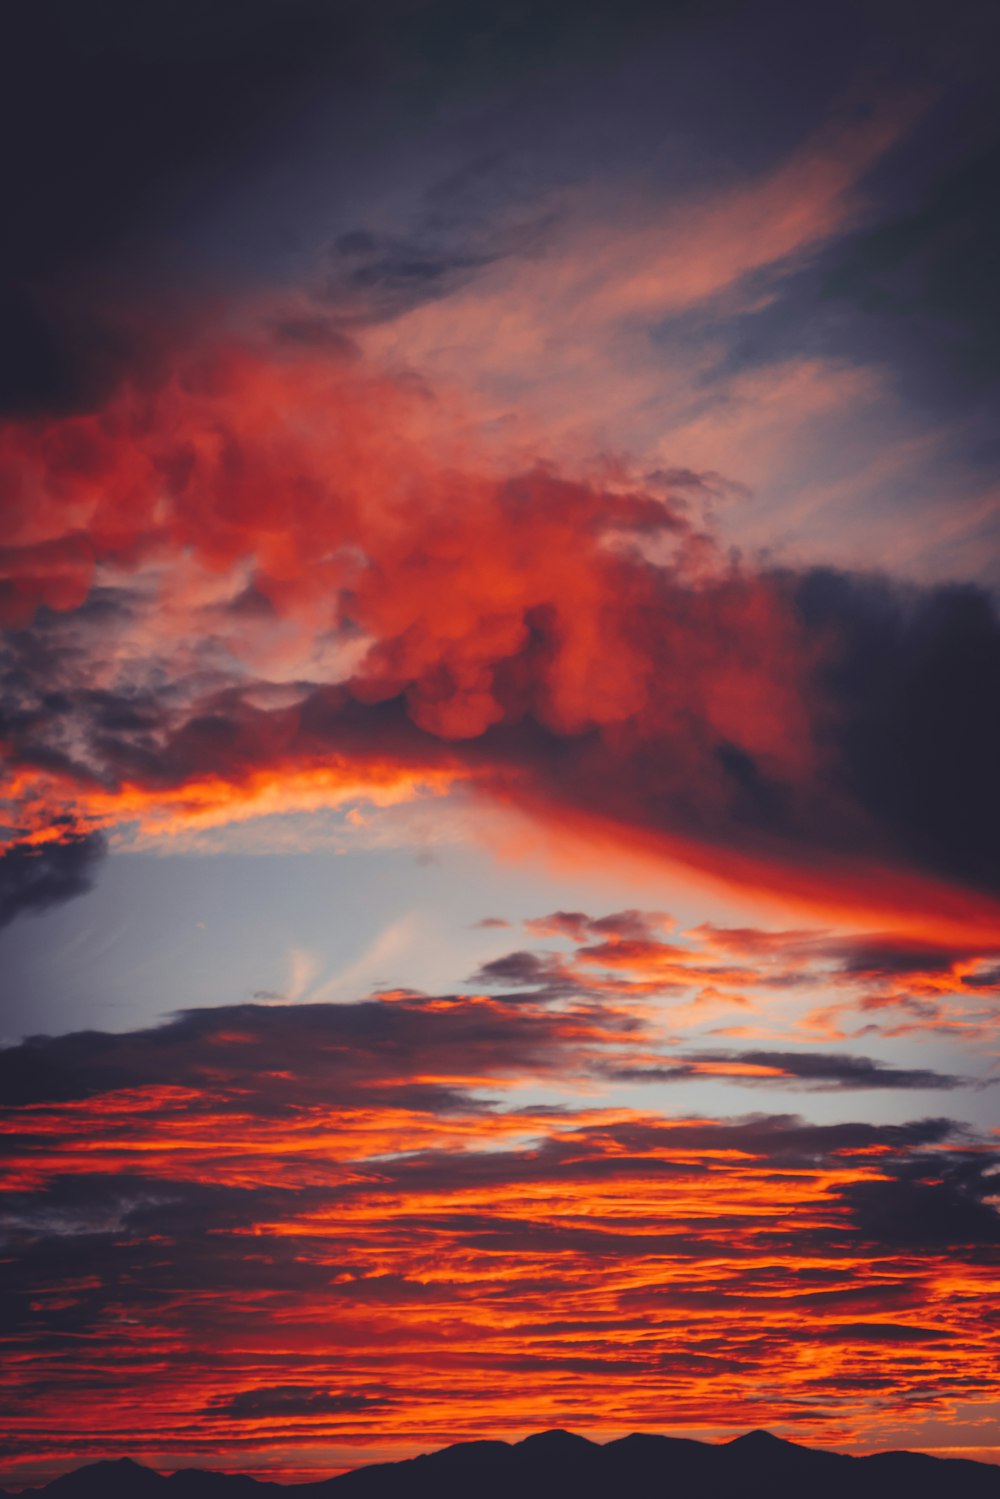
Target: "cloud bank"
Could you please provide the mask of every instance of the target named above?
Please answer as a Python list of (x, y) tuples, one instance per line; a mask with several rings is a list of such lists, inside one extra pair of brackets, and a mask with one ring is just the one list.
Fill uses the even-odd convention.
[[(539, 1417), (614, 1429), (662, 1422), (714, 1429), (781, 1420), (854, 1442), (881, 1428), (886, 1400), (929, 1415), (990, 1394), (1000, 1221), (994, 1200), (999, 1157), (993, 1144), (941, 1116), (885, 1125), (855, 1120), (816, 1126), (788, 1113), (687, 1117), (607, 1105), (564, 1090), (634, 1040), (639, 1023), (614, 1007), (403, 994), (338, 1005), (248, 1005), (187, 1013), (154, 1030), (34, 1039), (0, 1053), (7, 1173), (4, 1196), (3, 1398), (17, 1436), (7, 1446), (13, 1472), (132, 1450), (296, 1467), (299, 1447), (384, 1442), (387, 1410), (400, 1443), (538, 1426)], [(810, 1076), (851, 1082), (845, 1057), (825, 1057)], [(563, 1102), (531, 1102), (531, 1086), (560, 1084)], [(748, 1060), (797, 1077), (786, 1055)]]

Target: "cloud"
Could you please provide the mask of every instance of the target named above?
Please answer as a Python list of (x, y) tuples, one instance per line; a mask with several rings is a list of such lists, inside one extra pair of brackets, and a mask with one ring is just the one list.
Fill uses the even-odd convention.
[(825, 672), (833, 715), (831, 725), (844, 778), (855, 799), (914, 861), (937, 869), (949, 877), (992, 888), (996, 879), (996, 832), (1000, 825), (1000, 791), (986, 770), (1000, 749), (1000, 704), (985, 682), (1000, 669), (1000, 622), (994, 602), (984, 590), (958, 585), (927, 590), (905, 590), (883, 581), (818, 570), (797, 584), (797, 604), (811, 629), (830, 632), (836, 644)]
[[(259, 796), (273, 812), (304, 782), (325, 796), (399, 795), (460, 780), (480, 795), (582, 837), (825, 902), (934, 913), (937, 927), (986, 925), (995, 907), (957, 893), (965, 884), (997, 896), (991, 839), (999, 816), (992, 768), (1000, 738), (990, 690), (1000, 646), (995, 605), (978, 589), (911, 589), (842, 574), (758, 569), (724, 559), (677, 495), (610, 472), (602, 482), (564, 477), (544, 467), (512, 476), (461, 466), (450, 419), (411, 390), (317, 354), (222, 342), (181, 356), (169, 381), (118, 395), (103, 413), (7, 428), (3, 455), (12, 476), (12, 536), (2, 560), (14, 638), (4, 704), (21, 827), (43, 826), (65, 808), (94, 827), (135, 818), (176, 826), (251, 814)], [(269, 610), (258, 622), (236, 606), (250, 585)], [(131, 586), (96, 609), (103, 580), (114, 575)], [(129, 630), (127, 679), (115, 644)], [(400, 511), (400, 495), (414, 488), (423, 500)]]
[[(186, 316), (213, 278), (208, 256), (196, 254), (194, 225), (204, 220), (214, 200), (240, 186), (246, 190), (279, 145), (289, 150), (303, 116), (333, 89), (343, 107), (376, 82), (368, 27), (313, 0), (249, 0), (246, 5), (183, 6), (141, 16), (116, 0), (82, 23), (73, 0), (50, 0), (41, 11), (20, 14), (12, 24), (11, 47), (21, 63), (6, 79), (2, 108), (4, 132), (20, 131), (23, 148), (5, 163), (0, 189), (12, 212), (0, 265), (0, 411), (22, 415), (97, 407), (120, 382), (155, 363), (155, 345), (168, 342), (171, 319)], [(185, 245), (183, 272), (168, 267), (159, 249), (164, 234)]]
[[(0, 411), (21, 416), (95, 409), (113, 389), (156, 363), (157, 345), (170, 344), (175, 325), (237, 283), (251, 296), (259, 283), (301, 272), (307, 249), (328, 235), (359, 252), (360, 279), (378, 282), (374, 309), (367, 286), (349, 287), (356, 317), (388, 305), (408, 306), (411, 293), (483, 260), (439, 227), (471, 193), (461, 186), (483, 154), (460, 132), (441, 166), (435, 100), (462, 97), (470, 76), (482, 75), (484, 97), (537, 51), (538, 37), (519, 12), (478, 19), (446, 3), (416, 15), (404, 0), (383, 0), (377, 16), (312, 0), (220, 0), (209, 10), (186, 3), (146, 16), (115, 0), (83, 25), (73, 0), (48, 0), (42, 12), (22, 13), (12, 25), (10, 44), (20, 63), (6, 80), (0, 118), (5, 133), (20, 132), (23, 148), (4, 165), (0, 184), (10, 223), (0, 260)], [(350, 234), (355, 216), (371, 209), (371, 183), (390, 184), (402, 158), (417, 176), (432, 163), (426, 219), (438, 235)], [(580, 7), (547, 3), (546, 33), (572, 55), (579, 47)], [(643, 15), (637, 2), (608, 17), (592, 4), (584, 31), (619, 35)], [(292, 339), (317, 333), (318, 323), (293, 319), (285, 330)], [(345, 130), (357, 133), (355, 152), (341, 150)], [(275, 161), (282, 163), (280, 188), (273, 179)], [(317, 199), (327, 205), (317, 224)]]
[(644, 912), (633, 908), (598, 918), (592, 918), (581, 912), (568, 912), (558, 911), (544, 917), (532, 918), (525, 922), (525, 929), (537, 937), (565, 936), (579, 944), (590, 938), (606, 938), (618, 943), (629, 940), (636, 942), (652, 942), (667, 928), (673, 925), (671, 918), (665, 912)]
[(580, 991), (575, 977), (556, 955), (535, 953), (527, 951), (515, 951), (484, 963), (473, 977), (472, 982), (486, 986), (507, 985), (531, 990), (533, 998), (554, 999)]
[(40, 843), (15, 842), (0, 851), (0, 928), (22, 914), (43, 911), (90, 890), (98, 866), (107, 851), (106, 838), (98, 830), (85, 833), (68, 832)]
[[(664, 87), (655, 48), (610, 80), (601, 48), (557, 91), (539, 57), (556, 37), (577, 63), (599, 37), (684, 34), (677, 75), (715, 80), (714, 39), (640, 5), (602, 21), (595, 7), (546, 6), (545, 44), (519, 10), (484, 21), (446, 13), (453, 52), (403, 4), (387, 7), (398, 26), (295, 0), (292, 23), (272, 1), (143, 19), (115, 3), (81, 31), (77, 9), (61, 0), (18, 22), (19, 71), (4, 106), (34, 124), (4, 184), (14, 227), (0, 274), (0, 300), (13, 330), (1, 451), (10, 524), (0, 559), (0, 611), (18, 633), (1, 703), (15, 834), (43, 831), (67, 808), (85, 830), (139, 821), (163, 831), (250, 815), (295, 797), (412, 796), (462, 780), (478, 794), (582, 839), (824, 903), (875, 903), (964, 926), (995, 922), (995, 724), (996, 608), (985, 590), (910, 590), (876, 578), (740, 563), (710, 537), (710, 504), (741, 489), (720, 475), (720, 424), (698, 403), (678, 422), (708, 447), (700, 469), (686, 454), (592, 460), (579, 433), (575, 378), (590, 382), (592, 406), (662, 412), (644, 368), (637, 384), (621, 367), (663, 345), (666, 317), (683, 348), (679, 382), (703, 400), (711, 365), (685, 315), (773, 300), (780, 280), (866, 217), (865, 185), (921, 114), (920, 89), (881, 88), (875, 107), (856, 107), (826, 71), (808, 120), (795, 109), (753, 148), (737, 108), (728, 127), (740, 169), (726, 178), (717, 145), (702, 146), (700, 101)], [(866, 373), (804, 357), (772, 373), (751, 422), (786, 431), (795, 400), (813, 411), (869, 398)], [(623, 114), (597, 170), (566, 143), (594, 126), (586, 77), (605, 76)], [(968, 211), (970, 178), (903, 227), (902, 257)], [(339, 150), (370, 107), (397, 143), (390, 160)], [(484, 75), (490, 80), (468, 136), (441, 107)], [(398, 191), (409, 157), (401, 136), (428, 147), (411, 193)], [(575, 425), (570, 443), (545, 419), (548, 388)], [(265, 184), (265, 162), (289, 161), (287, 201)], [(530, 425), (505, 438), (511, 404), (532, 408)], [(316, 224), (316, 180), (335, 206)], [(158, 246), (183, 245), (174, 274)], [(932, 28), (919, 27), (913, 45), (927, 56)], [(964, 900), (965, 885), (991, 896), (983, 906)], [(854, 41), (885, 24), (855, 20)], [(483, 407), (480, 376), (501, 386)], [(275, 221), (295, 226), (278, 251)]]
[(966, 158), (926, 186), (921, 200), (907, 212), (871, 228), (848, 245), (826, 272), (826, 295), (856, 306), (886, 343), (902, 344), (921, 364), (934, 358), (936, 385), (945, 377), (956, 383), (963, 396), (978, 382), (989, 384), (997, 377), (996, 349), (1000, 320), (1000, 302), (988, 268), (1000, 227), (994, 202), (984, 186), (1000, 164), (1000, 151), (994, 138), (984, 136)]
[(896, 1164), (875, 1192), (873, 1183), (845, 1183), (839, 1194), (849, 1204), (861, 1237), (899, 1248), (944, 1247), (957, 1242), (987, 1246), (1000, 1245), (1000, 1216), (996, 1211), (997, 1189), (996, 1163), (971, 1156), (942, 1161), (940, 1171), (933, 1170), (930, 1162)]
[[(979, 1045), (996, 1024), (995, 937), (962, 947), (907, 933), (798, 929), (722, 928), (707, 922), (682, 931), (662, 912), (625, 911), (596, 919), (583, 912), (558, 912), (523, 923), (533, 937), (574, 943), (572, 953), (545, 948), (510, 952), (483, 964), (470, 981), (489, 990), (510, 986), (505, 999), (551, 1003), (570, 996), (607, 1007), (619, 1006), (650, 1023), (652, 1008), (671, 1037), (608, 1066), (619, 1081), (676, 1083), (711, 1078), (752, 1086), (802, 1086), (818, 1090), (844, 1088), (960, 1087), (990, 1081), (979, 1076), (983, 1056), (970, 1054), (971, 1071), (961, 1075), (919, 1067), (892, 1066), (876, 1058), (815, 1051), (816, 1041), (944, 1035), (955, 1045)], [(753, 1052), (702, 1051), (723, 1036), (766, 1042)], [(684, 1037), (697, 1050), (678, 1050)], [(748, 1012), (734, 1025), (734, 1010)]]
[(237, 1116), (249, 1105), (291, 1116), (326, 1099), (333, 1088), (339, 1107), (369, 1105), (375, 1090), (380, 1112), (400, 1110), (400, 1130), (417, 1127), (403, 1115), (491, 1112), (492, 1105), (475, 1096), (479, 1087), (497, 1088), (517, 1077), (584, 1067), (590, 1046), (615, 1046), (617, 1039), (636, 1030), (638, 1022), (594, 1008), (550, 1011), (529, 1000), (522, 1007), (480, 995), (429, 996), (406, 990), (356, 1002), (235, 1005), (188, 1011), (154, 1028), (115, 1035), (87, 1032), (32, 1039), (0, 1049), (0, 1102), (15, 1107), (90, 1099), (135, 1088), (159, 1090), (185, 1114), (189, 1088), (196, 1104), (209, 1073), (218, 1109)]
[[(693, 1118), (593, 1105), (585, 1095), (533, 1106), (522, 1089), (502, 1109), (485, 1101), (471, 1075), (543, 1080), (551, 1100), (573, 1043), (552, 1037), (545, 1015), (502, 1006), (471, 1041), (477, 1004), (445, 997), (389, 997), (352, 1006), (241, 1006), (190, 1014), (152, 1030), (36, 1039), (2, 1053), (7, 1077), (0, 1119), (7, 1142), (2, 1224), (5, 1271), (0, 1337), (8, 1356), (0, 1380), (14, 1438), (44, 1432), (51, 1462), (134, 1449), (228, 1459), (243, 1450), (294, 1466), (296, 1447), (382, 1440), (386, 1408), (403, 1407), (414, 1427), (436, 1422), (454, 1436), (534, 1422), (540, 1403), (557, 1412), (587, 1404), (591, 1426), (651, 1425), (667, 1400), (681, 1421), (743, 1426), (765, 1383), (767, 1420), (793, 1419), (805, 1381), (822, 1389), (821, 1429), (849, 1419), (860, 1434), (877, 1431), (886, 1399), (947, 1411), (956, 1378), (966, 1391), (993, 1388), (997, 1150), (947, 1119), (815, 1124), (785, 1113)], [(859, 1394), (877, 1371), (878, 1393)]]
[(213, 1404), (210, 1413), (238, 1420), (258, 1420), (351, 1414), (374, 1409), (384, 1409), (389, 1402), (376, 1396), (361, 1394), (318, 1391), (307, 1385), (280, 1385), (240, 1391)]
[(879, 1089), (928, 1090), (957, 1088), (971, 1080), (931, 1070), (898, 1068), (867, 1057), (830, 1053), (747, 1050), (747, 1051), (680, 1053), (667, 1064), (644, 1067), (611, 1066), (606, 1069), (609, 1076), (628, 1082), (665, 1082), (690, 1081), (698, 1077), (728, 1080), (742, 1086), (775, 1086), (783, 1083), (816, 1091), (845, 1091)]

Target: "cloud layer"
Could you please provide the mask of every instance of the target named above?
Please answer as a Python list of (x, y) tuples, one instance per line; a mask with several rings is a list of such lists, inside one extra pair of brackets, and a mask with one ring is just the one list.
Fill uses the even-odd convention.
[[(315, 1446), (384, 1444), (387, 1411), (400, 1444), (582, 1421), (592, 1428), (675, 1425), (719, 1429), (783, 1421), (825, 1438), (862, 1444), (884, 1426), (886, 1404), (931, 1416), (990, 1395), (999, 1221), (995, 1206), (997, 1149), (943, 1118), (815, 1125), (786, 1113), (712, 1119), (610, 1107), (564, 1091), (634, 1041), (640, 1022), (609, 1005), (399, 994), (344, 1005), (244, 1006), (189, 1013), (152, 1031), (39, 1038), (0, 1053), (7, 1166), (4, 1193), (4, 1397), (11, 1473), (118, 1451), (158, 1453), (166, 1466), (193, 1458), (298, 1470)], [(844, 1056), (808, 1063), (805, 1075), (838, 1085), (853, 1078)], [(788, 1056), (756, 1053), (741, 1061), (797, 1076)], [(530, 1100), (547, 1081), (562, 1089), (562, 1104)]]

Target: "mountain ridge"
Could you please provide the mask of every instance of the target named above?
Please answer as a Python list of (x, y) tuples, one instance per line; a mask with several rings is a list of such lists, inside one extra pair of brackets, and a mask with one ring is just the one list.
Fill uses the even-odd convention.
[(916, 1451), (885, 1451), (858, 1457), (796, 1443), (758, 1429), (719, 1444), (638, 1431), (602, 1444), (560, 1427), (534, 1433), (512, 1444), (499, 1438), (462, 1442), (399, 1461), (366, 1465), (322, 1479), (286, 1484), (245, 1474), (189, 1468), (163, 1473), (127, 1457), (100, 1460), (60, 1475), (44, 1486), (0, 1491), (0, 1499), (14, 1499), (15, 1494), (67, 1499), (249, 1499), (287, 1493), (298, 1499), (451, 1499), (510, 1499), (550, 1499), (556, 1480), (573, 1487), (574, 1499), (595, 1499), (630, 1487), (669, 1499), (681, 1489), (684, 1499), (747, 1499), (756, 1496), (781, 1499), (842, 1499), (845, 1482), (850, 1484), (852, 1499), (882, 1499), (886, 1491), (913, 1499), (1000, 1499), (1000, 1466), (963, 1458), (942, 1458)]

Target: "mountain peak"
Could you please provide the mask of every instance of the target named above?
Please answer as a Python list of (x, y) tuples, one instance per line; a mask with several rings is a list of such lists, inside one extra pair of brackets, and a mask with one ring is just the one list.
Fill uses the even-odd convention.
[(795, 1447), (796, 1444), (778, 1437), (766, 1430), (758, 1428), (754, 1429), (735, 1438), (725, 1444), (730, 1447), (737, 1446), (747, 1449), (762, 1450), (774, 1450)]
[(67, 1477), (82, 1473), (126, 1476), (140, 1474), (154, 1475), (154, 1470), (128, 1456), (100, 1459), (62, 1476)]
[(518, 1448), (527, 1449), (535, 1453), (548, 1450), (554, 1453), (564, 1453), (571, 1450), (580, 1451), (594, 1447), (594, 1443), (584, 1437), (561, 1428), (555, 1428), (549, 1430), (532, 1434), (515, 1444)]
[(164, 1481), (159, 1473), (127, 1456), (113, 1459), (103, 1459), (58, 1476), (47, 1488), (55, 1495), (100, 1495), (104, 1499), (114, 1495), (131, 1496), (158, 1488)]

